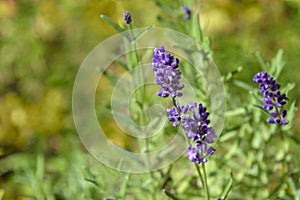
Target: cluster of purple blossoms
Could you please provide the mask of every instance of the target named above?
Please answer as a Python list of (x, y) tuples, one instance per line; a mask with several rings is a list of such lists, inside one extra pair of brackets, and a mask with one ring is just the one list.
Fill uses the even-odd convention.
[(213, 155), (216, 149), (208, 145), (213, 143), (217, 137), (213, 128), (209, 127), (210, 121), (208, 118), (209, 114), (204, 106), (200, 104), (195, 103), (191, 105), (179, 106), (176, 97), (182, 96), (182, 92), (178, 92), (185, 86), (181, 83), (180, 85), (181, 73), (178, 69), (179, 65), (179, 59), (177, 58), (175, 59), (173, 55), (166, 53), (164, 47), (158, 49), (154, 49), (154, 56), (152, 60), (152, 68), (156, 75), (155, 82), (160, 85), (163, 90), (158, 93), (158, 96), (165, 98), (170, 96), (172, 99), (174, 104), (173, 108), (167, 109), (168, 116), (168, 120), (173, 123), (173, 126), (177, 127), (181, 124), (187, 135), (190, 141), (190, 145), (188, 149), (187, 156), (191, 162), (198, 164), (207, 162), (207, 157)]
[(190, 8), (186, 6), (183, 7), (184, 14), (185, 12), (184, 19), (189, 20), (191, 17), (191, 12), (192, 12)]
[(175, 127), (179, 126), (180, 122), (192, 144), (193, 143), (195, 147), (191, 145), (188, 149), (187, 156), (191, 162), (198, 164), (207, 162), (207, 157), (213, 155), (216, 150), (212, 147), (208, 147), (208, 145), (213, 143), (217, 137), (213, 128), (209, 127), (210, 121), (208, 118), (209, 114), (206, 108), (201, 104), (195, 103), (191, 105), (186, 105), (181, 107), (177, 105), (170, 109), (166, 109), (169, 115), (168, 120), (172, 122)]
[(180, 109), (179, 107), (175, 108), (177, 107), (172, 107), (171, 109), (167, 109), (167, 113), (169, 114), (168, 119), (171, 122), (173, 122), (173, 126), (176, 127), (178, 127), (181, 120), (181, 114), (182, 113), (178, 112), (178, 108)]
[(173, 98), (182, 96), (182, 93), (178, 91), (184, 88), (184, 84), (180, 84), (181, 75), (181, 72), (177, 69), (179, 65), (179, 60), (178, 58), (174, 58), (174, 56), (169, 54), (170, 53), (166, 53), (164, 48), (163, 45), (160, 49), (155, 48), (154, 51), (154, 56), (152, 60), (152, 68), (155, 73), (156, 77), (155, 82), (156, 84), (160, 85), (163, 91), (158, 92), (158, 96), (165, 98), (166, 98), (170, 96)]
[(287, 94), (281, 94), (280, 90), (280, 84), (277, 83), (275, 78), (271, 77), (267, 72), (259, 72), (261, 73), (257, 73), (253, 79), (253, 82), (259, 84), (260, 88), (260, 92), (262, 93), (264, 97), (263, 100), (264, 104), (263, 109), (269, 112), (271, 116), (267, 121), (272, 124), (284, 125), (288, 124), (288, 120), (286, 119), (285, 118), (287, 114), (287, 110), (281, 108), (288, 102), (289, 98), (285, 95)]
[(190, 146), (188, 150), (187, 155), (190, 161), (196, 163), (196, 164), (208, 162), (207, 161), (206, 157), (214, 154), (215, 150), (213, 147), (208, 147), (208, 145), (213, 143), (217, 137), (213, 128), (209, 127), (210, 121), (208, 118), (209, 114), (206, 109), (202, 104), (197, 105), (197, 103), (193, 103), (195, 104), (183, 106), (181, 109), (182, 114), (183, 114), (181, 123), (190, 140), (195, 143), (195, 147)]
[(127, 11), (125, 11), (124, 14), (123, 18), (124, 16), (124, 20), (126, 24), (130, 24), (132, 22), (132, 18), (131, 14)]

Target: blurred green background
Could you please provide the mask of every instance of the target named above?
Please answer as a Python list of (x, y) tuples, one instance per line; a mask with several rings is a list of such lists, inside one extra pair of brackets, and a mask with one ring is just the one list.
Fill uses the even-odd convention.
[[(33, 0), (20, 1), (12, 0), (1, 0), (0, 5), (0, 149), (0, 198), (3, 194), (5, 199), (31, 199), (34, 193), (36, 199), (42, 199), (47, 191), (54, 190), (58, 195), (53, 199), (65, 199), (72, 198), (78, 188), (84, 188), (77, 179), (85, 176), (76, 168), (68, 165), (79, 163), (80, 168), (85, 161), (83, 157), (88, 156), (80, 142), (73, 123), (71, 107), (72, 103), (71, 99), (73, 82), (81, 63), (88, 54), (96, 45), (116, 32), (112, 27), (100, 19), (100, 14), (105, 14), (123, 26), (123, 12), (127, 10), (131, 12), (136, 27), (145, 27), (153, 24), (158, 27), (170, 27), (158, 20), (158, 16), (169, 18), (163, 10), (158, 7), (155, 1), (143, 0), (122, 0), (118, 1), (106, 0), (67, 0), (63, 1)], [(283, 49), (286, 66), (278, 81), (283, 83), (296, 82), (296, 87), (289, 95), (290, 99), (298, 101), (300, 97), (300, 90), (298, 86), (300, 82), (300, 68), (299, 64), (300, 52), (300, 0), (209, 0), (201, 2), (200, 16), (204, 34), (210, 36), (215, 61), (221, 73), (226, 74), (240, 66), (244, 68), (235, 78), (251, 84), (253, 75), (261, 69), (255, 55), (258, 51), (268, 61), (277, 54), (278, 49)], [(124, 135), (120, 137), (114, 135), (112, 130), (117, 130), (115, 124), (108, 117), (105, 128), (112, 133), (109, 137), (119, 146), (130, 149), (136, 143), (128, 136)], [(230, 90), (239, 95), (243, 99), (248, 93), (233, 84)], [(299, 112), (294, 122), (296, 135), (300, 135)], [(67, 192), (62, 192), (61, 184), (76, 184)], [(112, 88), (106, 79), (101, 81), (107, 82), (108, 87), (99, 89), (104, 95)], [(103, 186), (103, 194), (113, 192), (115, 187)], [(102, 106), (96, 106), (99, 111), (104, 110), (108, 99)], [(175, 11), (182, 12), (182, 7), (173, 6)], [(39, 188), (39, 181), (45, 181), (43, 188)], [(180, 0), (178, 5), (185, 5)], [(164, 4), (163, 0), (158, 2)]]

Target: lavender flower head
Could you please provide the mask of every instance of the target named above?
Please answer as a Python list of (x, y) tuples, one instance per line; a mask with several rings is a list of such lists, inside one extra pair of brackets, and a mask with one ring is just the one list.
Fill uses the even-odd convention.
[(213, 143), (217, 137), (213, 128), (209, 127), (210, 121), (208, 118), (209, 114), (206, 109), (202, 104), (197, 105), (197, 103), (193, 103), (195, 104), (183, 106), (180, 111), (182, 112), (183, 116), (181, 122), (182, 126), (187, 134), (189, 138), (195, 147), (191, 146), (188, 149), (187, 155), (190, 161), (196, 163), (196, 164), (208, 162), (206, 157), (213, 155), (216, 150), (212, 147), (208, 147), (208, 145)]
[(182, 96), (181, 90), (185, 87), (181, 83), (180, 85), (181, 73), (178, 69), (179, 65), (179, 59), (168, 53), (166, 53), (163, 46), (158, 49), (154, 49), (154, 56), (152, 60), (152, 68), (156, 76), (155, 83), (160, 85), (162, 89), (157, 95), (166, 98), (171, 96), (174, 106), (167, 110), (168, 115), (168, 120), (174, 124), (172, 125), (176, 127), (181, 124), (188, 136), (189, 140), (191, 140), (190, 145), (188, 149), (187, 156), (191, 162), (198, 164), (207, 162), (207, 157), (213, 155), (216, 149), (208, 145), (213, 143), (217, 136), (213, 128), (209, 127), (210, 121), (208, 118), (209, 114), (206, 109), (202, 104), (197, 105), (197, 102), (191, 105), (187, 105), (180, 107), (176, 99), (176, 97)]
[(189, 20), (191, 17), (191, 9), (189, 7), (185, 6), (184, 5), (183, 9), (185, 13), (184, 18), (184, 19)]
[(287, 110), (281, 108), (288, 102), (289, 98), (285, 95), (287, 94), (282, 94), (279, 89), (280, 89), (280, 84), (277, 83), (275, 78), (271, 77), (267, 72), (259, 72), (261, 73), (257, 73), (253, 79), (253, 82), (259, 84), (260, 88), (260, 92), (262, 93), (264, 97), (263, 100), (264, 104), (263, 109), (267, 111), (269, 111), (271, 117), (267, 120), (269, 124), (270, 123), (273, 124), (284, 125), (288, 124), (288, 120), (286, 119), (285, 118), (287, 114)]
[(166, 53), (164, 48), (163, 45), (160, 49), (155, 48), (154, 51), (154, 56), (152, 60), (152, 68), (154, 72), (156, 77), (155, 79), (155, 83), (161, 86), (162, 90), (157, 95), (166, 98), (170, 96), (173, 98), (182, 96), (182, 92), (178, 92), (183, 89), (184, 85), (180, 83), (181, 76), (181, 72), (177, 69), (179, 66), (179, 60), (178, 58), (174, 58), (174, 56), (169, 54), (170, 53)]
[(130, 24), (132, 22), (132, 18), (131, 14), (127, 11), (125, 11), (124, 14), (123, 18), (124, 16), (124, 20), (126, 24)]

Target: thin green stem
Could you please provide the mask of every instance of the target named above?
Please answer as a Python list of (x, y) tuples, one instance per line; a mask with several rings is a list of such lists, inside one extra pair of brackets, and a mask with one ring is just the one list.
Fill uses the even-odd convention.
[(203, 176), (199, 167), (200, 166), (195, 163), (195, 166), (199, 176), (201, 183), (205, 190), (205, 182), (203, 178)]
[(130, 178), (130, 173), (126, 173), (124, 179), (124, 180), (121, 187), (120, 191), (120, 195), (121, 199), (125, 199), (125, 198), (127, 191), (128, 185)]
[(204, 186), (206, 194), (206, 200), (209, 200), (210, 198), (209, 190), (207, 180), (207, 176), (206, 172), (205, 163), (202, 163), (202, 168), (204, 176)]
[[(139, 104), (140, 110), (138, 120), (140, 124), (140, 126), (144, 126), (145, 124), (145, 118), (144, 113), (145, 107), (143, 101), (144, 103), (145, 93), (145, 87), (143, 86), (144, 82), (143, 71), (141, 67), (142, 67), (142, 59), (140, 54), (138, 53), (136, 43), (136, 39), (134, 34), (132, 25), (130, 24), (129, 23), (130, 35), (130, 39), (129, 37), (130, 45), (131, 50), (134, 55), (131, 57), (130, 55), (130, 57), (132, 64), (132, 69), (136, 67), (140, 67), (141, 68), (137, 68), (138, 72), (137, 81), (134, 82), (135, 86), (142, 86), (137, 92), (137, 96), (136, 101), (139, 101), (138, 106)], [(146, 135), (145, 139), (144, 140), (144, 148), (141, 149), (143, 154), (144, 153), (149, 153), (149, 142)], [(150, 169), (150, 161), (148, 155), (146, 158), (146, 163), (147, 169), (151, 170)], [(153, 174), (153, 172), (149, 172), (150, 176), (153, 181), (155, 178)], [(153, 193), (155, 193), (155, 187), (153, 183)], [(152, 198), (155, 200), (155, 196), (153, 194)], [(134, 76), (133, 79), (135, 80)]]
[[(142, 64), (141, 58), (140, 55), (137, 50), (134, 32), (133, 33), (133, 28), (131, 24), (129, 24), (130, 38), (129, 38), (131, 50), (134, 55), (134, 57), (130, 57), (129, 59), (132, 59), (132, 69), (136, 67), (140, 67)], [(144, 113), (144, 104), (142, 103), (144, 100), (145, 91), (144, 87), (142, 87), (142, 91), (137, 91), (137, 97), (136, 101), (139, 101), (138, 106), (139, 104), (140, 110), (139, 117), (138, 117), (140, 125), (143, 126), (144, 126), (145, 122)], [(139, 85), (143, 84), (143, 77), (142, 70), (138, 69), (139, 75), (138, 73), (138, 77), (137, 84), (135, 81), (136, 86), (141, 86)], [(149, 150), (149, 144), (147, 139), (145, 139), (145, 144), (143, 153), (147, 153)], [(148, 162), (147, 165), (149, 164)]]

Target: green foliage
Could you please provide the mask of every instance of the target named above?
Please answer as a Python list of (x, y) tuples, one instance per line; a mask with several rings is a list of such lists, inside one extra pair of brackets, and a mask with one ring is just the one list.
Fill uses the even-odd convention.
[[(151, 30), (153, 24), (179, 31), (192, 37), (200, 43), (208, 56), (213, 57), (222, 75), (226, 91), (227, 109), (224, 129), (215, 147), (217, 151), (207, 164), (208, 183), (212, 200), (222, 197), (222, 199), (300, 199), (299, 116), (297, 112), (299, 97), (299, 64), (300, 4), (296, 1), (278, 1), (271, 3), (265, 0), (257, 2), (253, 1), (187, 1), (159, 0), (147, 1), (62, 1), (13, 1), (0, 2), (0, 143), (0, 199), (169, 199), (204, 199), (203, 186), (199, 180), (196, 170), (184, 156), (168, 167), (151, 173), (139, 174), (130, 174), (117, 171), (101, 164), (89, 155), (82, 146), (77, 135), (72, 121), (71, 100), (71, 93), (76, 72), (84, 58), (93, 47), (108, 36), (126, 29), (122, 20), (124, 9), (132, 11), (135, 25), (150, 27), (146, 31)], [(115, 68), (104, 72), (105, 77), (101, 81), (108, 87), (97, 89), (96, 98), (103, 100), (96, 107), (97, 115), (104, 118), (103, 128), (110, 131), (109, 138), (120, 147), (139, 152), (155, 149), (171, 138), (175, 128), (168, 126), (164, 129), (166, 141), (154, 136), (149, 143), (149, 149), (143, 149), (143, 144), (126, 135), (122, 135), (114, 123), (109, 107), (111, 91), (119, 75), (139, 62), (136, 52), (132, 52), (129, 59), (121, 58), (114, 63)], [(289, 124), (281, 128), (266, 123), (267, 115), (260, 109), (261, 99), (258, 89), (251, 81), (255, 73), (262, 70), (267, 71), (280, 81), (283, 92), (289, 95), (288, 114)], [(147, 87), (143, 102), (136, 100), (133, 104), (133, 110), (137, 110), (136, 119), (148, 109), (157, 88)], [(207, 89), (200, 76), (191, 76), (191, 84), (198, 89), (197, 94), (198, 98), (208, 102)], [(192, 20), (184, 20), (182, 8), (185, 4), (192, 7)], [(178, 44), (176, 48), (181, 48), (188, 53), (200, 49), (184, 44)], [(143, 60), (150, 60), (152, 51), (138, 52)], [(183, 73), (189, 75), (195, 74), (188, 63), (182, 62), (185, 67)], [(143, 37), (143, 32), (136, 39)]]

